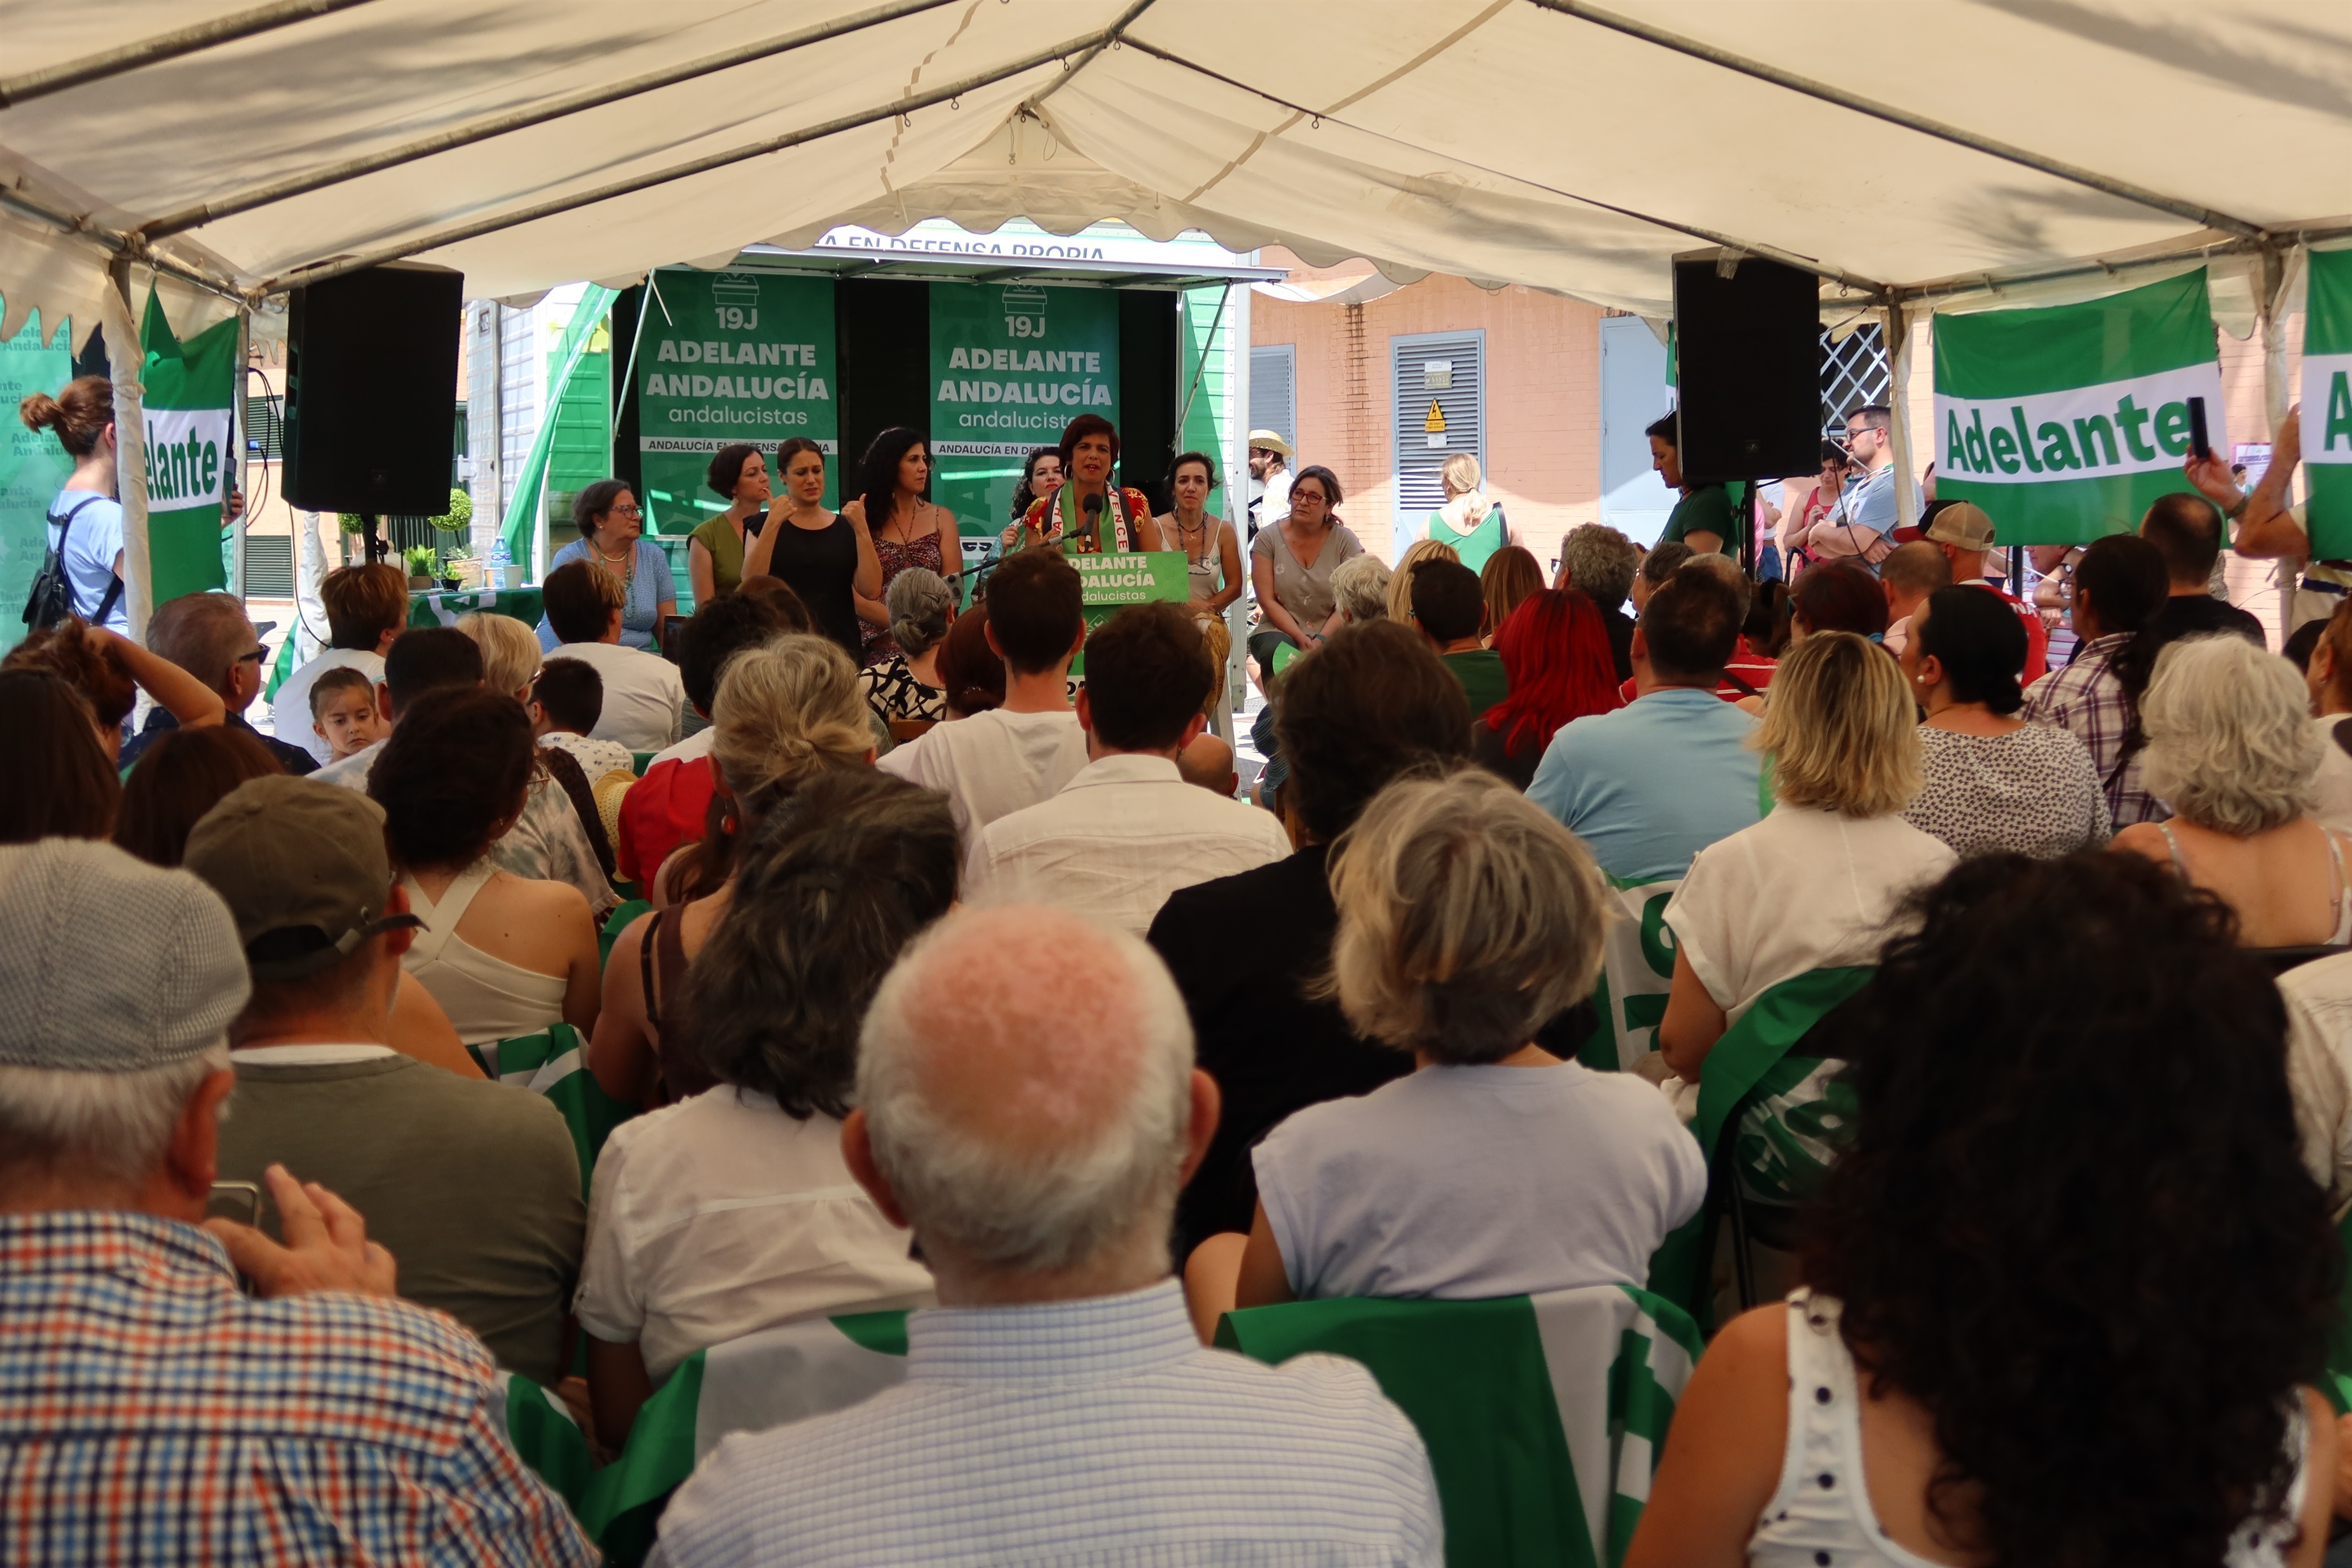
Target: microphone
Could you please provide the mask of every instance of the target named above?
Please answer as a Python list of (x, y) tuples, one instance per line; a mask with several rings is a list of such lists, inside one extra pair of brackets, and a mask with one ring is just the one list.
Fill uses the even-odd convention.
[(1098, 493), (1086, 496), (1082, 499), (1082, 507), (1087, 518), (1086, 532), (1089, 544), (1098, 552), (1100, 546), (1100, 516), (1105, 507), (1106, 497)]

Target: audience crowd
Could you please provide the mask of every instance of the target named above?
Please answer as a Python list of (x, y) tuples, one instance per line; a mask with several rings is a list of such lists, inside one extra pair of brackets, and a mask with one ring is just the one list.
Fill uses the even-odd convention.
[[(577, 1475), (538, 1460), (518, 1391), (600, 1466), (677, 1437), (676, 1397), (731, 1346), (828, 1319), (888, 1376), (805, 1365), (792, 1420), (708, 1428), (656, 1527), (659, 1563), (1440, 1563), (1465, 1487), (1413, 1389), (1339, 1355), (1241, 1356), (1233, 1326), (1331, 1308), (1626, 1291), (1717, 1332), (1643, 1450), (1606, 1366), (1554, 1372), (1553, 1388), (1601, 1388), (1618, 1491), (1615, 1541), (1629, 1564), (2318, 1564), (2352, 1511), (2331, 1392), (2352, 1385), (2336, 1230), (2352, 1201), (2352, 603), (2311, 636), (2300, 673), (2207, 591), (2222, 527), (2204, 496), (2169, 495), (2070, 568), (2071, 656), (1994, 580), (1995, 519), (1959, 501), (1901, 540), (1883, 409), (1850, 423), (1856, 486), (1791, 508), (1790, 584), (1752, 582), (1733, 557), (1753, 520), (1700, 486), (1646, 553), (1608, 527), (1573, 529), (1549, 580), (1471, 468), (1394, 569), (1362, 553), (1328, 468), (1303, 466), (1253, 539), (1263, 774), (1246, 800), (1217, 715), (1241, 550), (1202, 510), (1209, 459), (1163, 520), (1113, 508), (1141, 537), (1184, 528), (1208, 597), (1089, 617), (1048, 486), (968, 605), (913, 431), (877, 443), (856, 518), (823, 511), (823, 452), (793, 443), (774, 504), (758, 448), (720, 453), (687, 620), (626, 486), (591, 486), (537, 628), (492, 613), (413, 630), (397, 573), (364, 565), (326, 578), (327, 647), (282, 683), (260, 734), (261, 642), (236, 599), (197, 593), (157, 606), (143, 640), (69, 616), (0, 660), (0, 1559), (589, 1563)], [(702, 1415), (771, 1398), (710, 1374)], [(1084, 440), (1054, 470), (1101, 482)]]

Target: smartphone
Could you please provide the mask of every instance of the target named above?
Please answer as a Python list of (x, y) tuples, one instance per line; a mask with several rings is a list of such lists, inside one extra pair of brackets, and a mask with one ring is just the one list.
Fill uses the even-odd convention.
[(2204, 398), (2193, 396), (2187, 400), (2189, 418), (2189, 448), (2191, 455), (2200, 461), (2210, 461), (2212, 456), (2210, 445), (2209, 429)]
[(262, 1195), (259, 1184), (248, 1181), (224, 1180), (212, 1183), (206, 1205), (206, 1218), (226, 1218), (247, 1226), (258, 1226), (261, 1209)]

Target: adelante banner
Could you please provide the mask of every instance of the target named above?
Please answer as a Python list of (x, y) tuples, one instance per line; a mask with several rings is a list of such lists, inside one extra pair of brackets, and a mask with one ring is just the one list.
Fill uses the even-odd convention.
[(683, 535), (728, 507), (705, 483), (710, 458), (726, 445), (747, 442), (761, 448), (774, 484), (777, 444), (795, 435), (815, 440), (828, 455), (826, 505), (835, 505), (841, 493), (834, 285), (831, 279), (750, 271), (708, 272), (683, 267), (659, 269), (646, 300), (634, 369), (639, 393), (639, 448), (649, 531)]
[(142, 323), (144, 414), (149, 538), (153, 604), (195, 591), (222, 590), (227, 586), (221, 517), (227, 491), (235, 485), (237, 465), (231, 440), (231, 402), (236, 384), (237, 321), (231, 318), (181, 342), (152, 293)]
[(1936, 317), (1934, 326), (1936, 495), (1974, 502), (1990, 517), (2002, 544), (2079, 544), (2134, 528), (2158, 495), (2192, 489), (2182, 472), (2189, 444), (2189, 398), (2204, 399), (2210, 446), (2226, 455), (2221, 379), (2205, 272), (2200, 268), (2178, 277), (2078, 305)]
[(1053, 287), (1013, 282), (1003, 286), (934, 284), (929, 294), (932, 450), (937, 469), (931, 497), (955, 513), (963, 534), (992, 536), (1003, 528), (1026, 453), (1055, 443), (1071, 417), (1089, 412), (1118, 423), (1118, 297), (1109, 289)]
[(2305, 466), (2308, 491), (2307, 525), (2316, 558), (2329, 560), (2352, 559), (2352, 249), (2310, 255), (2300, 394), (2301, 457)]

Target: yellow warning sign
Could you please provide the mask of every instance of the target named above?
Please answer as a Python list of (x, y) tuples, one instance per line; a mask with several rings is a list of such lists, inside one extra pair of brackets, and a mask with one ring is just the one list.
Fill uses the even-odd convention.
[(1446, 422), (1438, 400), (1433, 399), (1424, 421), (1424, 431), (1431, 433), (1441, 433), (1446, 430)]

